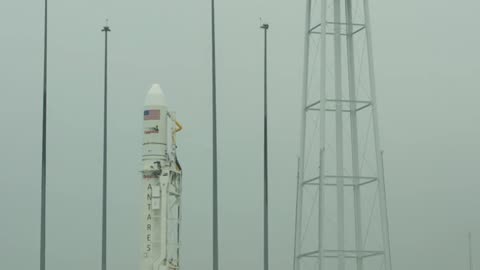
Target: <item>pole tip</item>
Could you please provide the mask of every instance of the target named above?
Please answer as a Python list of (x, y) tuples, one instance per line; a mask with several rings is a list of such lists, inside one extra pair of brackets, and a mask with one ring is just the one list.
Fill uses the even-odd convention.
[(103, 27), (102, 32), (110, 32), (111, 30), (108, 24), (109, 24), (109, 22), (108, 17), (105, 22), (105, 26)]

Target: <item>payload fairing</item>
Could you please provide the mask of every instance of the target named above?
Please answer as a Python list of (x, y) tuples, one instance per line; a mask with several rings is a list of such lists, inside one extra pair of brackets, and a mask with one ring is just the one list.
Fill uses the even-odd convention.
[(164, 93), (158, 84), (154, 84), (148, 92), (145, 100), (144, 111), (143, 168), (142, 172), (143, 178), (143, 217), (144, 221), (142, 229), (143, 235), (141, 270), (174, 270), (179, 269), (180, 231), (181, 214), (180, 210), (181, 198), (181, 183), (182, 170), (176, 156), (176, 133), (181, 130), (181, 125), (175, 120), (175, 114), (168, 111)]

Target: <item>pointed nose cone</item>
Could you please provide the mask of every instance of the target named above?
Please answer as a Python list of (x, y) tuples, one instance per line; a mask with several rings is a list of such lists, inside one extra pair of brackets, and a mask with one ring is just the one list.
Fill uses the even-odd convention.
[(159, 84), (153, 84), (149, 91), (148, 92), (145, 99), (145, 106), (167, 106), (166, 99), (163, 90), (161, 89)]

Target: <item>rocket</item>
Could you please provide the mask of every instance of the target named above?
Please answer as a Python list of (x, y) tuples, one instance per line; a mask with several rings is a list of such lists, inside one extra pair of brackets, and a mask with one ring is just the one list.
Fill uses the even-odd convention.
[(154, 84), (148, 92), (145, 99), (143, 125), (144, 132), (143, 141), (142, 171), (143, 196), (142, 203), (143, 213), (141, 270), (179, 270), (180, 243), (181, 199), (182, 170), (176, 156), (176, 133), (180, 131), (183, 127), (176, 121), (174, 112), (169, 113), (164, 93), (158, 84)]

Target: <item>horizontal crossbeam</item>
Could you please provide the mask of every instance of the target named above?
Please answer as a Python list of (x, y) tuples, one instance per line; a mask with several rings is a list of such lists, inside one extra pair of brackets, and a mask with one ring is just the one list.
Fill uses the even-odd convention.
[[(327, 103), (332, 103), (336, 104), (338, 103), (347, 104), (354, 103), (362, 106), (356, 106), (355, 111), (357, 112), (362, 110), (372, 105), (371, 101), (359, 100), (346, 100), (330, 99), (326, 99)], [(320, 108), (314, 106), (320, 105), (319, 104), (323, 101), (319, 100), (312, 103), (305, 107), (306, 112), (307, 111), (320, 111)], [(337, 110), (330, 108), (326, 108), (327, 113), (328, 112), (334, 112)], [(351, 112), (351, 110), (349, 109), (343, 109), (340, 111), (345, 112)]]
[[(384, 253), (383, 251), (363, 250), (324, 250), (324, 254), (323, 257), (330, 258), (337, 258), (341, 256), (339, 255), (344, 255), (345, 258), (354, 259), (359, 258), (363, 258), (383, 255)], [(317, 258), (318, 256), (318, 250), (314, 250), (316, 251), (312, 251), (301, 254), (296, 257), (300, 258)]]
[[(351, 23), (353, 29), (354, 27), (354, 29), (351, 34), (352, 35), (354, 35), (363, 30), (366, 28), (365, 24)], [(322, 34), (322, 32), (320, 31), (314, 31), (323, 25), (322, 24), (321, 22), (310, 29), (309, 32), (312, 34)], [(337, 25), (346, 26), (349, 24), (342, 22), (327, 22), (327, 28), (329, 24), (330, 25)], [(327, 31), (326, 34), (329, 35), (335, 35), (335, 33), (330, 31)], [(347, 36), (346, 29), (345, 31), (340, 33), (340, 35), (345, 36)]]
[[(359, 180), (358, 186), (359, 185), (360, 186), (375, 182), (378, 178), (377, 177), (369, 176), (345, 176), (329, 175), (325, 175), (324, 177), (325, 181), (324, 181), (323, 185), (328, 186), (337, 186), (336, 182), (341, 179), (350, 181), (344, 183), (344, 186), (356, 186), (356, 184), (352, 182), (355, 180)], [(319, 181), (317, 181), (321, 178), (319, 176), (309, 179), (303, 181), (303, 185), (320, 185)], [(334, 178), (334, 182), (329, 182), (327, 181)]]

